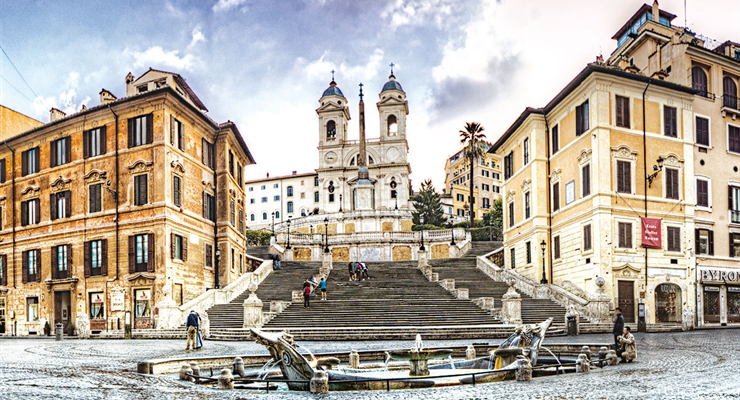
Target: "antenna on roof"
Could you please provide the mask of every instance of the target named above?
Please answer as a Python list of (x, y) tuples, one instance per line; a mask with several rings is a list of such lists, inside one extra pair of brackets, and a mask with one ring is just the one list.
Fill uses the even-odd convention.
[(688, 28), (687, 19), (687, 13), (686, 0), (684, 0), (684, 17), (685, 21), (684, 26)]

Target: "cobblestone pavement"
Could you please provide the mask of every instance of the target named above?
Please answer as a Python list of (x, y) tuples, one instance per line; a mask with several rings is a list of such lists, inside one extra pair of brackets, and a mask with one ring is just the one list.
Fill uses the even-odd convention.
[[(0, 338), (0, 399), (278, 399), (425, 399), (589, 399), (662, 399), (666, 398), (687, 399), (740, 398), (740, 329), (698, 331), (686, 333), (636, 334), (638, 345), (638, 358), (634, 363), (593, 370), (588, 374), (573, 374), (536, 378), (530, 382), (513, 381), (472, 386), (388, 392), (336, 392), (321, 396), (294, 392), (262, 393), (241, 390), (223, 391), (178, 381), (172, 376), (141, 375), (136, 373), (136, 362), (154, 358), (183, 357), (184, 340), (68, 340), (57, 342), (47, 339)], [(316, 352), (401, 348), (409, 348), (412, 342), (305, 342), (299, 343)], [(244, 354), (267, 354), (261, 346), (248, 342), (220, 342), (206, 341), (204, 350), (197, 356)], [(610, 335), (585, 335), (568, 338), (552, 338), (550, 342), (607, 343), (612, 340)], [(449, 346), (480, 342), (498, 343), (498, 340), (426, 341), (425, 347)]]

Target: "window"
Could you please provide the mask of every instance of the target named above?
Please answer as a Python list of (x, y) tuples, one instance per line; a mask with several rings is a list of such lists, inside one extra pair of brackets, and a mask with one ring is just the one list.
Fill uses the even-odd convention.
[(526, 252), (526, 264), (528, 265), (532, 263), (532, 257), (531, 246), (531, 242), (526, 242), (525, 246)]
[(708, 93), (707, 76), (704, 70), (701, 67), (695, 66), (691, 68), (692, 76), (692, 88), (698, 91), (697, 95), (704, 97), (708, 97)]
[(7, 286), (7, 276), (6, 269), (7, 259), (6, 255), (0, 255), (0, 286)]
[(320, 198), (319, 192), (317, 191), (315, 192), (314, 193), (314, 202), (317, 203), (319, 202)]
[(237, 162), (237, 179), (240, 189), (243, 185), (243, 168), (240, 162)]
[(335, 195), (332, 193), (331, 192), (328, 196), (328, 200), (331, 204), (332, 203), (335, 201)]
[(203, 217), (211, 221), (215, 221), (216, 214), (215, 205), (215, 197), (203, 191)]
[(500, 174), (498, 173), (493, 173), (493, 179), (498, 179), (496, 180), (500, 179)]
[(180, 177), (178, 176), (173, 176), (173, 202), (175, 206), (180, 207), (182, 206), (182, 181)]
[(230, 219), (231, 225), (235, 227), (236, 225), (235, 221), (236, 217), (235, 208), (235, 203), (234, 199), (231, 199), (230, 202)]
[(149, 175), (145, 174), (134, 176), (134, 201), (136, 206), (144, 205), (148, 203), (148, 176)]
[(54, 193), (50, 194), (50, 219), (53, 220), (71, 217), (71, 191), (64, 191), (62, 192)]
[(89, 241), (84, 243), (84, 257), (85, 277), (96, 276), (107, 276), (107, 239), (97, 240)]
[(665, 168), (665, 172), (666, 198), (675, 200), (679, 199), (679, 173), (678, 169)]
[(104, 293), (102, 292), (94, 292), (89, 294), (90, 314), (89, 318), (92, 320), (105, 320), (105, 314), (104, 310), (105, 306)]
[(280, 196), (279, 195), (275, 195), (274, 197), (274, 201), (278, 201), (280, 200)]
[(680, 227), (667, 227), (667, 251), (679, 252), (681, 251), (680, 238)]
[(551, 135), (551, 139), (552, 153), (553, 155), (559, 151), (559, 125), (557, 125), (552, 128)]
[(180, 150), (185, 150), (185, 125), (181, 122), (171, 115), (170, 118), (170, 144), (176, 147)]
[(255, 221), (255, 214), (251, 213), (253, 214), (250, 214), (250, 221)]
[(457, 201), (464, 201), (465, 197), (463, 194), (458, 194), (460, 193), (456, 194)]
[(83, 157), (86, 158), (98, 156), (106, 153), (106, 130), (105, 126), (104, 126), (83, 132)]
[(490, 199), (486, 198), (481, 199), (483, 200), (482, 208), (489, 209), (491, 204), (490, 203)]
[(234, 270), (235, 266), (235, 259), (236, 259), (235, 255), (235, 251), (232, 247), (231, 252), (231, 269)]
[(188, 245), (187, 240), (182, 236), (178, 235), (174, 233), (171, 233), (171, 258), (183, 261), (187, 261)]
[(205, 244), (204, 261), (204, 266), (208, 268), (212, 268), (213, 266), (213, 246), (210, 244)]
[(128, 147), (130, 148), (152, 143), (153, 132), (152, 127), (152, 114), (148, 114), (148, 115), (132, 118), (128, 120)]
[(714, 255), (713, 240), (713, 231), (706, 229), (700, 229), (695, 229), (695, 246), (697, 254)]
[(513, 174), (513, 152), (512, 150), (504, 159), (504, 177), (505, 179), (509, 179)]
[(697, 207), (704, 207), (709, 208), (709, 181), (702, 179), (696, 179), (696, 190), (697, 194), (696, 203)]
[(154, 272), (154, 234), (139, 234), (137, 235), (129, 236), (129, 247), (128, 251), (129, 269), (129, 273), (144, 272)]
[(51, 247), (51, 267), (54, 279), (66, 279), (68, 276), (68, 271), (72, 264), (72, 256), (71, 245), (60, 245)]
[(151, 289), (135, 289), (134, 292), (135, 303), (134, 312), (134, 318), (151, 318)]
[(305, 199), (306, 198), (305, 193), (306, 192), (301, 192), (300, 194), (300, 198), (303, 199)]
[(735, 233), (731, 232), (729, 235), (729, 256), (734, 258), (740, 256), (740, 233)]
[(732, 186), (728, 186), (729, 200), (728, 198), (729, 203), (730, 217), (730, 223), (740, 223), (740, 187)]
[(256, 199), (252, 198), (250, 200), (250, 204), (254, 204), (256, 203)]
[(397, 136), (398, 132), (398, 128), (397, 119), (395, 115), (390, 115), (387, 120), (388, 137), (389, 136)]
[(293, 197), (293, 186), (288, 186), (286, 196), (289, 197)]
[(589, 129), (589, 105), (588, 100), (581, 105), (576, 107), (576, 136), (580, 136)]
[(209, 142), (204, 138), (202, 140), (202, 163), (212, 169), (215, 169), (215, 148), (213, 144)]
[(482, 170), (481, 175), (484, 177), (490, 177), (490, 172), (487, 170)]
[(723, 106), (731, 108), (738, 109), (737, 87), (732, 77), (726, 76), (723, 79)]
[(709, 123), (709, 119), (697, 116), (695, 121), (696, 121), (695, 127), (696, 131), (696, 143), (697, 145), (709, 147), (710, 146)]
[(29, 297), (25, 300), (27, 300), (27, 318), (28, 322), (39, 322), (39, 310), (38, 297)]
[(251, 185), (248, 189), (249, 192), (253, 192), (254, 191), (254, 187), (251, 187)]
[(30, 250), (22, 252), (22, 262), (23, 274), (22, 278), (24, 283), (33, 282), (40, 282), (40, 274), (41, 250), (37, 249), (35, 250)]
[(90, 185), (88, 187), (88, 213), (94, 213), (102, 211), (102, 183)]
[(267, 220), (267, 214), (268, 213), (264, 212), (262, 214), (262, 220)]
[(241, 209), (239, 209), (238, 223), (239, 227), (239, 231), (242, 235), (244, 232), (244, 211)]
[(260, 189), (263, 190), (267, 189), (266, 188), (266, 185), (261, 185)]
[(279, 185), (278, 183), (274, 183), (273, 186), (273, 188), (277, 189), (278, 187), (279, 189)]
[(529, 143), (528, 138), (525, 138), (523, 144), (523, 165), (527, 165), (529, 162)]
[(490, 185), (486, 184), (481, 184), (482, 190), (485, 191), (490, 191)]
[(592, 241), (591, 230), (591, 226), (590, 224), (583, 226), (583, 252), (592, 250)]
[(314, 179), (314, 186), (317, 187), (319, 186), (319, 179), (320, 178), (316, 177)]
[(618, 248), (632, 248), (632, 224), (630, 223), (618, 222)]
[(617, 161), (617, 192), (622, 193), (631, 193), (632, 189), (631, 184), (631, 163), (627, 161)]
[(510, 260), (511, 268), (514, 269), (515, 267), (515, 258), (516, 254), (515, 252), (515, 248), (511, 248), (510, 251)]
[(56, 166), (65, 164), (71, 161), (71, 137), (66, 137), (64, 138), (58, 139), (51, 142), (50, 147), (50, 167), (54, 167)]
[(728, 151), (736, 153), (740, 153), (740, 127), (731, 125), (728, 125)]
[(279, 211), (275, 211), (275, 218), (279, 219), (280, 217), (280, 213)]
[(267, 197), (262, 197), (261, 199), (261, 203), (267, 203), (268, 199)]
[(289, 213), (293, 213), (293, 203), (294, 202), (290, 201), (288, 202), (287, 203), (287, 212)]
[(39, 147), (35, 147), (33, 148), (22, 152), (22, 176), (25, 176), (39, 172)]
[(40, 220), (40, 200), (37, 198), (21, 202), (21, 225), (24, 226), (38, 224)]
[(616, 99), (616, 113), (615, 111), (616, 126), (626, 128), (630, 128), (630, 101), (628, 97), (618, 96), (617, 94)]
[(232, 177), (235, 177), (234, 164), (234, 155), (232, 151), (230, 149), (229, 152), (229, 159), (228, 157), (229, 163), (229, 172)]
[(509, 219), (509, 227), (513, 227), (514, 225), (515, 220), (514, 215), (514, 202), (510, 202), (509, 205), (509, 211), (508, 215)]
[(676, 138), (678, 130), (677, 125), (677, 110), (675, 107), (663, 106), (664, 128), (664, 135), (670, 137)]
[(586, 197), (590, 195), (590, 164), (585, 164), (587, 165), (582, 166), (581, 171), (582, 169), (582, 197)]
[(560, 197), (559, 186), (559, 182), (557, 182), (553, 184), (552, 191), (553, 202), (552, 209), (554, 211), (558, 211), (560, 207), (560, 203), (559, 201)]
[(553, 239), (554, 243), (553, 246), (553, 250), (554, 256), (553, 254), (554, 259), (559, 259), (560, 257), (560, 236), (555, 236)]
[(525, 206), (524, 204), (525, 218), (526, 219), (530, 218), (530, 192), (526, 192), (528, 193), (525, 193), (524, 200)]
[(330, 119), (327, 123), (326, 128), (326, 139), (328, 140), (332, 140), (336, 139), (336, 125), (335, 121), (331, 120)]

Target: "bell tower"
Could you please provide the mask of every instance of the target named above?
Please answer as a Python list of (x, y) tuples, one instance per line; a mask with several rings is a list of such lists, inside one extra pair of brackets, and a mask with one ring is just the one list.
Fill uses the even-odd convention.
[(334, 80), (334, 72), (332, 69), (332, 80), (320, 99), (320, 106), (316, 111), (319, 117), (319, 148), (326, 146), (342, 145), (346, 138), (348, 121), (350, 120), (350, 116), (346, 98)]
[(389, 77), (389, 81), (385, 83), (379, 96), (380, 100), (377, 104), (379, 117), (380, 137), (381, 142), (387, 141), (406, 140), (406, 117), (408, 114), (408, 103), (406, 99), (406, 95), (393, 73), (393, 68), (394, 64), (390, 64), (391, 68), (391, 73)]

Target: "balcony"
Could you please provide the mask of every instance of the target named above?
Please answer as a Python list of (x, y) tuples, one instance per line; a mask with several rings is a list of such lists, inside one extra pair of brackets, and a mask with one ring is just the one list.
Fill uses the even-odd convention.
[(730, 222), (733, 223), (740, 224), (740, 210), (730, 210)]
[(733, 120), (740, 114), (740, 102), (738, 98), (734, 96), (724, 95), (721, 110), (723, 118), (729, 113)]

